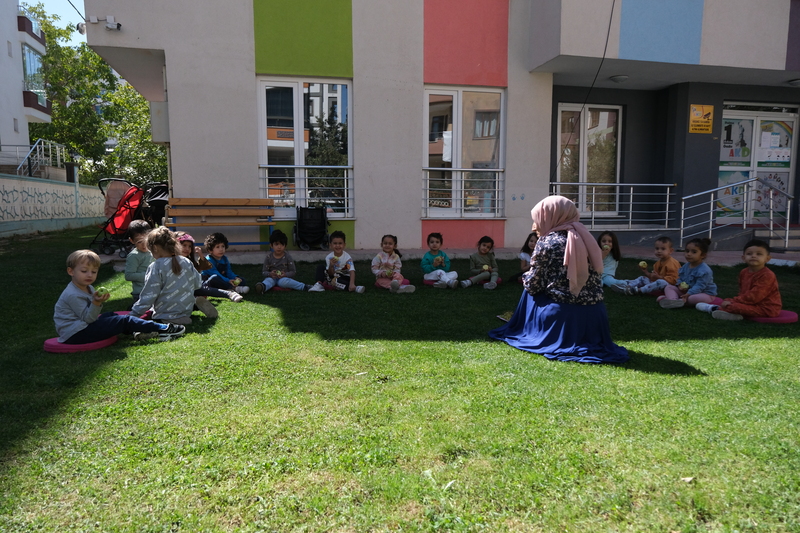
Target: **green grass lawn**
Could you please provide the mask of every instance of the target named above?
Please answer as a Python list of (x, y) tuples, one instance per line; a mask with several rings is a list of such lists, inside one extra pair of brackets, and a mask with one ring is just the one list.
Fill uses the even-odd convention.
[[(357, 263), (367, 294), (281, 292), (246, 296), (245, 302), (216, 301), (221, 317), (212, 321), (197, 313), (186, 337), (169, 343), (137, 343), (127, 337), (105, 350), (75, 354), (47, 354), (40, 347), (53, 335), (52, 307), (68, 281), (64, 264), (68, 252), (88, 244), (94, 234), (89, 228), (6, 242), (0, 248), (0, 269), (13, 277), (5, 286), (4, 349), (0, 355), (0, 531), (342, 531), (727, 531), (800, 531), (799, 326), (717, 321), (691, 309), (661, 310), (653, 299), (606, 293), (613, 338), (631, 351), (631, 362), (620, 367), (553, 362), (488, 340), (486, 332), (502, 323), (494, 316), (515, 307), (522, 287), (502, 284), (497, 290), (438, 290), (420, 286), (414, 295), (394, 295), (372, 288), (367, 263)], [(130, 284), (106, 265), (97, 283), (112, 289), (109, 311), (128, 308)], [(785, 308), (800, 312), (799, 269), (776, 268)], [(723, 295), (734, 295), (739, 268), (713, 268)], [(261, 267), (243, 264), (235, 269), (255, 284)], [(637, 260), (623, 260), (618, 276), (635, 277)], [(315, 265), (300, 264), (298, 279), (311, 282)], [(407, 264), (403, 274), (420, 284), (418, 264)], [(500, 262), (503, 275), (514, 273), (518, 261)], [(454, 268), (465, 273), (467, 261), (454, 261)]]

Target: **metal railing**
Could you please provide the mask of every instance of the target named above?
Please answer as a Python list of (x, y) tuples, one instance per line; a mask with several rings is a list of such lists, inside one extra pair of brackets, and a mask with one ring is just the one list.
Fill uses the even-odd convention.
[[(783, 238), (784, 247), (788, 248), (790, 229), (789, 223), (793, 196), (756, 177), (683, 197), (681, 203), (680, 245), (682, 248), (685, 239), (705, 234), (711, 239), (713, 231), (727, 227), (736, 226), (746, 230), (748, 225), (759, 225), (767, 223), (771, 238)], [(777, 219), (784, 219), (782, 223)]]
[(551, 182), (550, 187), (550, 195), (561, 195), (571, 199), (575, 202), (581, 214), (581, 220), (590, 229), (638, 230), (644, 228), (670, 229), (670, 214), (677, 208), (677, 198), (674, 190), (677, 184), (609, 183), (575, 183)]
[(500, 168), (477, 169), (427, 167), (423, 169), (423, 179), (422, 218), (447, 218), (501, 218), (505, 216), (504, 189), (504, 169)]
[(33, 176), (43, 166), (49, 166), (62, 168), (66, 160), (67, 152), (66, 146), (39, 138), (31, 148), (23, 160), (18, 166), (16, 172), (20, 176), (25, 175), (27, 168), (27, 176)]
[(328, 218), (353, 218), (354, 214), (352, 166), (285, 165), (259, 165), (261, 172), (259, 179), (259, 188), (262, 198), (273, 199), (277, 218), (294, 218), (295, 213), (280, 213), (280, 208), (311, 207), (327, 207)]

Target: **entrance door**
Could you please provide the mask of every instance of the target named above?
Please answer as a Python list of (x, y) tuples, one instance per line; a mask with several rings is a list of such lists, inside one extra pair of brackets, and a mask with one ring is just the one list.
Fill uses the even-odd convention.
[[(798, 119), (797, 108), (740, 104), (726, 104), (724, 108), (720, 146), (719, 187), (726, 187), (719, 192), (717, 202), (717, 220), (719, 224), (739, 223), (743, 221), (745, 210), (749, 213), (747, 223), (768, 223), (770, 200), (774, 210), (785, 219), (786, 209), (786, 196), (774, 192), (774, 188), (791, 194), (794, 185), (792, 180), (797, 142), (793, 133)], [(754, 178), (760, 180), (749, 185), (749, 200), (745, 193), (746, 188), (735, 184)]]

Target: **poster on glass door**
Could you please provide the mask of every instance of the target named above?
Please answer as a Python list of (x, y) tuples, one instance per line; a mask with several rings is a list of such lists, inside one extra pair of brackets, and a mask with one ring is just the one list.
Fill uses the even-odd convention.
[(761, 120), (758, 140), (759, 144), (757, 158), (757, 165), (761, 168), (790, 168), (792, 139), (793, 122), (782, 121), (778, 120)]
[(743, 215), (746, 195), (746, 185), (736, 185), (749, 178), (749, 172), (735, 171), (720, 171), (718, 177), (719, 185), (721, 188), (717, 193), (715, 200), (716, 219), (725, 218), (725, 223), (734, 223), (730, 218), (741, 219)]
[(787, 197), (778, 191), (786, 192), (788, 190), (789, 172), (765, 172), (761, 171), (757, 173), (758, 181), (754, 182), (755, 188), (753, 195), (753, 214), (756, 219), (761, 222), (767, 222), (769, 218), (770, 206), (771, 202), (774, 215), (777, 215), (785, 218), (787, 206)]
[(751, 150), (753, 119), (723, 118), (722, 123), (721, 147), (720, 156), (720, 166), (746, 167), (750, 166), (752, 148)]

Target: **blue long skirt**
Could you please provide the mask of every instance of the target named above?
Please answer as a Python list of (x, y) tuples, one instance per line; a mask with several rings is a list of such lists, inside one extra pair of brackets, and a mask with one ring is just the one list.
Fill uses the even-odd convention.
[(518, 349), (540, 354), (550, 359), (588, 363), (609, 363), (618, 364), (629, 360), (627, 349), (617, 345), (611, 340), (608, 316), (604, 303), (589, 305), (566, 304), (553, 301), (550, 297), (542, 293), (533, 296), (524, 290), (518, 305), (513, 315), (506, 324), (489, 332), (491, 338), (502, 341)]

